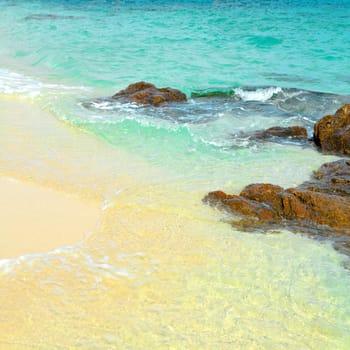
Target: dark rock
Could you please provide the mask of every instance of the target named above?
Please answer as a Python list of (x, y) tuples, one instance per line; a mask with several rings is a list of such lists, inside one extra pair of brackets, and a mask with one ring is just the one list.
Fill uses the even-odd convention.
[(81, 19), (85, 17), (72, 16), (68, 16), (51, 14), (33, 14), (25, 17), (24, 20), (66, 20)]
[(269, 139), (278, 137), (279, 138), (288, 138), (306, 140), (307, 138), (307, 133), (306, 129), (300, 126), (283, 127), (275, 126), (276, 127), (272, 127), (265, 130), (260, 130), (255, 132), (251, 134), (251, 137), (255, 139)]
[(339, 153), (349, 155), (350, 153), (350, 104), (345, 104), (342, 108), (338, 109), (334, 115), (326, 115), (314, 125), (314, 140), (316, 144), (321, 148), (323, 152), (328, 153)]
[(175, 101), (180, 102), (187, 101), (186, 95), (179, 90), (167, 87), (168, 88), (156, 88), (153, 84), (145, 82), (138, 82), (128, 86), (126, 89), (120, 91), (111, 97), (126, 102), (136, 102), (140, 104), (147, 104), (151, 105), (158, 106), (163, 103)]
[(295, 188), (283, 189), (282, 187), (269, 184), (252, 184), (243, 189), (239, 196), (235, 195), (228, 195), (221, 191), (211, 192), (204, 198), (205, 202), (244, 217), (234, 224), (243, 227), (261, 225), (273, 227), (280, 226), (293, 227), (305, 232), (329, 232), (346, 235), (350, 235), (350, 161), (341, 160), (324, 164), (313, 176), (311, 180), (306, 182)]

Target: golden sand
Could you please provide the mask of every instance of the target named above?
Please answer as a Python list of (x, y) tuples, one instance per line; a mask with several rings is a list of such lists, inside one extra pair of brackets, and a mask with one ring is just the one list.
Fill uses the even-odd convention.
[[(89, 190), (84, 181), (91, 183), (91, 175), (88, 168), (82, 166), (77, 160), (84, 151), (86, 145), (91, 160), (93, 156), (94, 142), (88, 142), (88, 135), (78, 134), (76, 130), (59, 123), (53, 116), (42, 110), (32, 103), (3, 97), (0, 100), (0, 116), (1, 120), (0, 139), (0, 218), (1, 225), (0, 236), (0, 258), (8, 258), (31, 253), (44, 253), (53, 249), (69, 245), (75, 245), (95, 229), (101, 213), (100, 209), (101, 199), (93, 189)], [(87, 173), (86, 178), (78, 180), (77, 172)], [(76, 166), (69, 168), (62, 159), (67, 159), (67, 163)], [(67, 178), (71, 180), (62, 181)]]
[(99, 218), (99, 209), (97, 203), (89, 203), (71, 195), (48, 188), (29, 183), (20, 182), (11, 178), (0, 178), (0, 220), (1, 224), (0, 237), (0, 258), (7, 258), (32, 253), (46, 252), (55, 248), (75, 244), (80, 241), (93, 230), (97, 223)]

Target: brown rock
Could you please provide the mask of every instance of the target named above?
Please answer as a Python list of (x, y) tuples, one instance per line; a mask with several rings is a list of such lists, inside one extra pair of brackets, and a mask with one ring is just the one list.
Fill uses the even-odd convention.
[[(350, 235), (350, 161), (341, 160), (324, 164), (314, 175), (312, 179), (295, 188), (283, 189), (282, 187), (269, 184), (252, 184), (243, 189), (239, 196), (229, 195), (219, 191), (210, 193), (203, 199), (208, 203), (216, 206), (221, 209), (227, 209), (235, 214), (244, 217), (237, 224), (245, 226), (249, 224), (254, 226), (257, 222), (261, 224), (292, 226), (305, 231), (314, 231), (315, 227), (319, 231), (333, 231), (338, 233)], [(249, 221), (249, 217), (255, 219)]]
[(295, 189), (288, 189), (285, 191), (292, 195), (287, 196), (288, 205), (284, 204), (285, 209), (284, 213), (285, 219), (306, 220), (310, 220), (314, 223), (321, 225), (326, 225), (330, 227), (339, 228), (350, 229), (350, 198), (348, 198), (336, 195), (306, 190), (301, 190), (297, 188)]
[(252, 184), (247, 186), (246, 186), (240, 194), (240, 196), (258, 202), (267, 204), (276, 212), (279, 217), (282, 211), (282, 202), (280, 194), (283, 190), (282, 187), (269, 184)]
[(208, 194), (204, 199), (205, 202), (215, 205), (219, 208), (228, 210), (234, 213), (238, 213), (241, 215), (249, 217), (254, 217), (258, 219), (269, 220), (273, 219), (277, 220), (278, 218), (275, 212), (265, 205), (257, 202), (251, 201), (240, 196), (234, 195), (228, 195), (221, 191), (216, 191)]
[(148, 104), (158, 106), (163, 103), (175, 101), (180, 101), (178, 102), (186, 101), (186, 95), (179, 90), (170, 88), (158, 88), (154, 85), (150, 83), (144, 82), (138, 82), (128, 86), (126, 89), (120, 91), (111, 97), (114, 99), (117, 99), (128, 102), (136, 102), (142, 104)]
[(350, 104), (345, 104), (343, 107), (336, 111), (335, 115), (328, 115), (324, 117), (320, 120), (314, 125), (314, 140), (316, 144), (321, 148), (323, 152), (328, 153), (333, 153), (350, 154)]
[(334, 162), (324, 163), (313, 175), (311, 180), (305, 182), (298, 187), (301, 189), (305, 189), (316, 192), (327, 193), (339, 196), (350, 197), (350, 161), (345, 159)]
[(274, 126), (276, 127), (272, 127), (265, 130), (261, 130), (254, 132), (251, 136), (252, 138), (259, 139), (266, 139), (278, 137), (281, 138), (306, 139), (305, 140), (307, 139), (307, 132), (305, 128), (298, 126), (284, 127)]

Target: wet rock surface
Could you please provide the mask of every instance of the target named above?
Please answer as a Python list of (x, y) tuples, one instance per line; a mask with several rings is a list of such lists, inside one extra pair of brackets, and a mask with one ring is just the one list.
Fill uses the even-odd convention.
[[(239, 195), (232, 195), (219, 191), (210, 192), (202, 201), (234, 215), (231, 222), (233, 226), (245, 231), (254, 230), (274, 230), (284, 228), (293, 231), (306, 233), (319, 239), (323, 239), (331, 237), (335, 248), (350, 255), (350, 159), (344, 159), (337, 161), (323, 164), (312, 176), (310, 180), (303, 183), (297, 187), (285, 189), (279, 186), (264, 183), (251, 184), (245, 187)], [(307, 140), (307, 130), (302, 127), (274, 127), (264, 130), (257, 131), (250, 134), (251, 139), (260, 140), (279, 141), (279, 139), (294, 139), (300, 141), (314, 141), (315, 145), (319, 147), (323, 153), (329, 153), (350, 156), (350, 104), (345, 104), (332, 115), (326, 115), (314, 124), (314, 135), (312, 140)]]
[(243, 228), (269, 228), (286, 227), (313, 234), (329, 234), (350, 235), (350, 160), (343, 159), (335, 162), (326, 163), (317, 171), (313, 175), (311, 179), (296, 187), (287, 189), (270, 184), (252, 184), (245, 187), (239, 195), (230, 195), (220, 191), (210, 192), (203, 201), (218, 208), (239, 216), (239, 220), (233, 222), (234, 225)]
[(335, 115), (326, 115), (314, 125), (314, 140), (316, 144), (321, 148), (323, 153), (339, 153), (341, 154), (350, 155), (350, 104), (346, 104), (336, 111)]
[(121, 101), (122, 102), (135, 102), (139, 104), (148, 105), (158, 106), (165, 103), (170, 102), (183, 102), (187, 101), (186, 95), (179, 90), (167, 87), (165, 88), (158, 88), (154, 85), (150, 83), (144, 82), (138, 82), (128, 86), (126, 89), (120, 91), (111, 97), (112, 99)]
[(306, 128), (301, 126), (291, 126), (287, 127), (275, 126), (267, 129), (259, 130), (247, 133), (242, 132), (234, 136), (243, 140), (247, 140), (248, 144), (270, 142), (282, 144), (291, 144), (304, 147), (309, 147), (313, 146), (312, 139), (308, 138), (308, 133)]
[(269, 140), (277, 138), (294, 139), (303, 140), (307, 140), (307, 132), (306, 128), (299, 126), (294, 126), (286, 127), (274, 126), (276, 127), (272, 127), (265, 130), (259, 130), (251, 134), (251, 138), (256, 139)]

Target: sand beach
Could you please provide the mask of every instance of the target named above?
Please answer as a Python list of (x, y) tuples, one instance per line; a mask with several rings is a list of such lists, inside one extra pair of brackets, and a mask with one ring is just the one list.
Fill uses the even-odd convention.
[(1, 209), (0, 218), (2, 225), (0, 236), (0, 258), (12, 258), (30, 254), (47, 252), (60, 247), (78, 244), (96, 228), (100, 215), (100, 209), (97, 202), (93, 203), (85, 201), (76, 196), (69, 195), (50, 188), (5, 177), (0, 179), (0, 191), (1, 195), (0, 202)]

